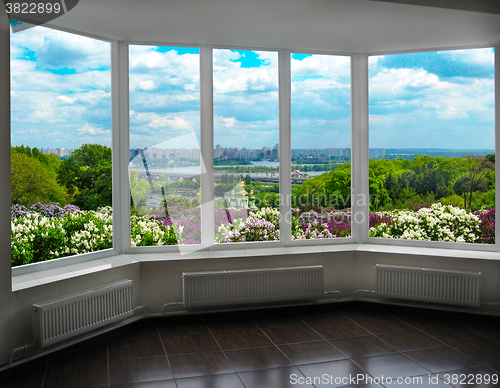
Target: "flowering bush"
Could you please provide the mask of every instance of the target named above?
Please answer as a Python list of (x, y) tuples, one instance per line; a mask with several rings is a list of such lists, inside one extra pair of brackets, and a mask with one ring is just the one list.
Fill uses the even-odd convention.
[(479, 230), (479, 237), (477, 242), (485, 244), (495, 244), (495, 209), (483, 209), (476, 213), (480, 221)]
[(293, 213), (297, 219), (297, 226), (294, 231), (292, 226), (292, 239), (312, 239), (325, 238), (348, 237), (351, 235), (351, 228), (350, 223), (351, 215), (349, 210), (345, 211), (338, 211), (334, 209), (325, 209), (321, 212), (317, 212), (316, 210), (310, 210), (302, 213), (297, 209), (293, 209)]
[[(112, 207), (104, 207), (94, 211), (82, 211), (73, 206), (66, 206), (62, 209), (56, 205), (36, 204), (29, 208), (13, 205), (11, 209), (11, 246), (12, 266), (16, 266), (105, 249), (112, 248), (113, 240)], [(173, 245), (182, 242), (182, 227), (166, 226), (161, 222), (150, 216), (132, 216), (131, 221), (132, 226), (131, 233), (133, 246), (156, 245)]]
[[(21, 265), (110, 248), (113, 240), (112, 208), (104, 207), (94, 211), (83, 211), (72, 205), (61, 207), (56, 204), (45, 205), (38, 202), (30, 207), (11, 205), (11, 245), (13, 266)], [(495, 209), (483, 209), (473, 213), (455, 206), (436, 203), (427, 208), (423, 207), (416, 211), (400, 210), (372, 213), (369, 218), (370, 236), (375, 237), (493, 244), (495, 240)], [(131, 216), (131, 246), (199, 244), (201, 240), (201, 214), (199, 208), (169, 207), (169, 217), (159, 214)], [(280, 215), (278, 209), (268, 207), (255, 212), (247, 209), (216, 209), (214, 217), (215, 241), (219, 243), (280, 240)], [(312, 239), (346, 237), (351, 236), (351, 210), (340, 211), (331, 209), (292, 209), (292, 239)]]
[[(381, 218), (378, 219), (375, 225), (370, 228), (370, 236), (375, 237), (408, 239), (432, 241), (476, 242), (479, 238), (480, 230), (480, 220), (478, 216), (458, 207), (450, 205), (443, 205), (440, 203), (434, 203), (428, 208), (421, 208), (417, 211), (401, 210), (377, 213)], [(390, 219), (383, 222), (383, 218)]]
[[(110, 207), (101, 208), (96, 211), (84, 211), (72, 209), (62, 213), (58, 210), (51, 212), (51, 205), (47, 205), (49, 210), (43, 209), (43, 205), (39, 205), (36, 209), (26, 210), (11, 219), (11, 242), (12, 266), (22, 265), (77, 254), (85, 253), (112, 247), (112, 215)], [(43, 214), (52, 214), (52, 216), (47, 216)]]

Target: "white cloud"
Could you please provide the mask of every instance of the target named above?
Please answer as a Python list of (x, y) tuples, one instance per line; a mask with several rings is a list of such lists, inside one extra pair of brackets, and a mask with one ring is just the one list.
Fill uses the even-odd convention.
[(57, 96), (56, 100), (62, 104), (67, 105), (73, 104), (76, 100), (75, 98), (71, 98), (67, 96), (63, 95), (58, 95), (60, 96)]
[(224, 123), (224, 124), (227, 128), (234, 127), (236, 121), (234, 117), (230, 118), (221, 118)]

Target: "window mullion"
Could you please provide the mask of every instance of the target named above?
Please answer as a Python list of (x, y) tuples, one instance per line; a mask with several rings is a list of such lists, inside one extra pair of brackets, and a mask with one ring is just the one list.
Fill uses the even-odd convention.
[(210, 247), (214, 242), (214, 157), (213, 152), (214, 148), (213, 99), (213, 48), (204, 45), (200, 50), (200, 141), (201, 159), (200, 157), (201, 171), (201, 176), (200, 180), (201, 188), (201, 243), (203, 247)]
[(351, 205), (352, 217), (351, 221), (352, 235), (357, 242), (361, 244), (365, 242), (368, 237), (369, 199), (369, 124), (368, 87), (368, 56), (364, 54), (356, 54), (351, 57), (351, 115), (352, 125), (351, 180)]
[(111, 80), (112, 102), (112, 193), (113, 215), (113, 245), (118, 254), (124, 254), (130, 247), (131, 243), (130, 216), (130, 195), (129, 174), (128, 170), (129, 162), (129, 63), (128, 43), (115, 41), (111, 45)]
[[(495, 156), (500, 149), (500, 46), (495, 46), (495, 55), (494, 59), (495, 63), (495, 70), (494, 74), (495, 80)], [(496, 194), (496, 188), (500, 186), (500, 176), (496, 168), (496, 158), (495, 161), (495, 209), (500, 209), (500, 196)], [(500, 228), (497, 226), (499, 225), (498, 218), (495, 217), (495, 241), (496, 249), (500, 251)]]
[(291, 54), (286, 50), (281, 50), (278, 52), (279, 72), (279, 161), (280, 203), (280, 241), (287, 246), (291, 240), (291, 138)]

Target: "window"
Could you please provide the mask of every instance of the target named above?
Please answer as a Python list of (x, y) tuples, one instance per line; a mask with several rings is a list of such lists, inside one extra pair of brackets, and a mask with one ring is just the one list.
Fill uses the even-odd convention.
[(292, 156), (292, 239), (309, 239), (347, 237), (351, 235), (350, 215), (351, 199), (351, 136), (350, 79), (350, 58), (342, 56), (291, 54), (291, 111), (292, 117), (291, 126)]
[(495, 190), (495, 142), (494, 49), (477, 49), (380, 56), (370, 58), (369, 72), (370, 102), (370, 192), (371, 198), (370, 237), (494, 244)]
[(111, 134), (110, 46), (105, 42), (42, 27), (25, 28), (22, 23), (11, 21), (16, 32), (11, 32), (11, 199), (11, 237), (12, 265), (15, 266), (100, 250), (112, 247)]
[(200, 174), (200, 127), (199, 48), (191, 48), (154, 46), (130, 46), (130, 157), (131, 223), (131, 246), (178, 245), (201, 244)]
[(279, 240), (279, 123), (278, 78), (278, 56), (276, 52), (218, 49), (213, 52), (214, 118), (214, 151), (215, 185), (214, 189), (215, 207), (215, 241), (219, 243)]

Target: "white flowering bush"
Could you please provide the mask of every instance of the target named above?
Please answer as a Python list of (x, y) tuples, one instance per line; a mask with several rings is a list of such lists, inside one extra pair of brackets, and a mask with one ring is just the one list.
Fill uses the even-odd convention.
[(47, 216), (37, 212), (27, 213), (11, 219), (11, 250), (13, 266), (48, 260), (61, 257), (95, 251), (112, 247), (112, 212), (110, 207), (106, 207), (93, 211), (83, 211), (75, 209), (60, 216)]
[(380, 212), (377, 214), (387, 220), (370, 228), (370, 236), (374, 237), (436, 241), (463, 242), (474, 243), (479, 238), (480, 232), (480, 220), (478, 216), (463, 209), (450, 205), (444, 205), (440, 203), (434, 203), (428, 208), (422, 208), (416, 211), (405, 210), (401, 210), (385, 212)]
[(258, 216), (252, 215), (245, 220), (241, 219), (234, 220), (232, 224), (221, 225), (218, 230), (216, 240), (219, 242), (238, 242), (261, 241), (272, 241), (279, 240), (279, 229), (272, 222)]
[(168, 245), (176, 245), (182, 243), (183, 226), (172, 224), (168, 226), (153, 216), (131, 216), (131, 246), (145, 246)]
[[(16, 266), (111, 248), (113, 243), (112, 207), (104, 207), (94, 211), (82, 211), (75, 207), (66, 212), (52, 213), (48, 215), (43, 211), (31, 211), (23, 209), (22, 214), (17, 207), (11, 216), (11, 246), (12, 266)], [(131, 221), (132, 246), (155, 245), (173, 245), (181, 242), (183, 229), (181, 226), (165, 225), (154, 217), (144, 216), (132, 216)]]

